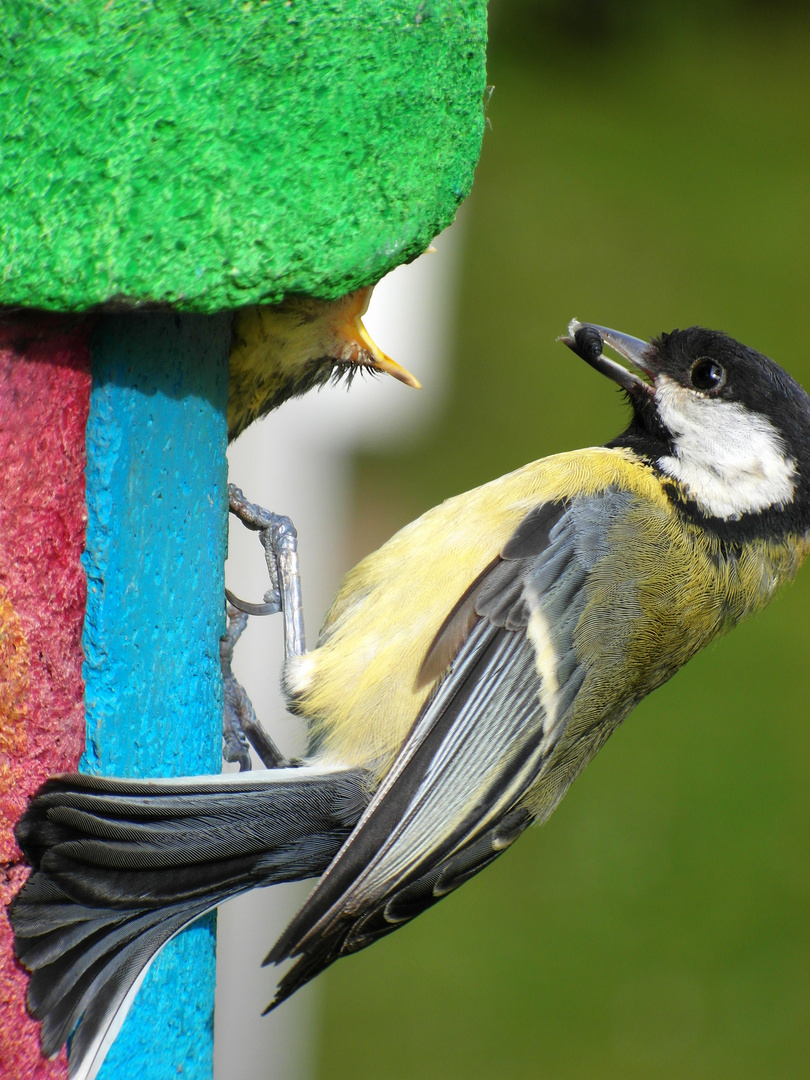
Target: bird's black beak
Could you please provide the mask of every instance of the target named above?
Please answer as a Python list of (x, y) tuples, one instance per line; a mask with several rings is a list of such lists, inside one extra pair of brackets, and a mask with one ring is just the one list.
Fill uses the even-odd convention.
[(590, 365), (614, 381), (632, 397), (637, 398), (642, 395), (651, 396), (655, 393), (653, 386), (623, 366), (604, 356), (603, 347), (607, 345), (650, 379), (655, 377), (654, 361), (656, 356), (655, 348), (649, 343), (614, 330), (594, 324), (583, 324), (573, 319), (568, 326), (568, 336), (563, 336), (559, 339)]

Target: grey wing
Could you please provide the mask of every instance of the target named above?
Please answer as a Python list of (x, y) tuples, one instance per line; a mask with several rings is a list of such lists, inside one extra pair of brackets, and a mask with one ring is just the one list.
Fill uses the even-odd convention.
[(267, 958), (268, 963), (299, 955), (300, 959), (280, 983), (274, 1006), (340, 956), (358, 950), (410, 919), (461, 884), (505, 850), (532, 820), (520, 801), (539, 778), (564, 729), (586, 672), (576, 656), (573, 633), (586, 602), (588, 572), (601, 553), (600, 512), (576, 502), (545, 503), (529, 513), (496, 559), (458, 602), (426, 657), (425, 666), (436, 667), (436, 655), (447, 651), (448, 673), (424, 707), (390, 771), (350, 837), (306, 903)]

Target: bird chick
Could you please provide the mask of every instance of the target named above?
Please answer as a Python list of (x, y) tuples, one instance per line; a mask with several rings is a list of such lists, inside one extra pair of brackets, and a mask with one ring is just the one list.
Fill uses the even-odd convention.
[(254, 305), (237, 311), (234, 317), (230, 358), (229, 396), (227, 418), (228, 438), (231, 442), (252, 423), (290, 398), (322, 385), (334, 377), (352, 377), (359, 368), (386, 373), (414, 388), (421, 388), (418, 380), (380, 350), (372, 340), (362, 322), (374, 288), (365, 286), (333, 301), (294, 295), (278, 305)]

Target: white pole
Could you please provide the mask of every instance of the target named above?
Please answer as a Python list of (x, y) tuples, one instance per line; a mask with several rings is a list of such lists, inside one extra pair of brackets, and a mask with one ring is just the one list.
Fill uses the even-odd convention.
[[(436, 251), (390, 273), (376, 288), (365, 323), (376, 344), (419, 378), (425, 389), (415, 392), (386, 377), (356, 378), (350, 390), (333, 386), (289, 403), (242, 435), (229, 450), (230, 479), (241, 487), (250, 500), (292, 518), (298, 532), (306, 629), (311, 644), (345, 567), (343, 559), (350, 507), (352, 455), (358, 448), (403, 443), (419, 435), (437, 415), (445, 387), (454, 315), (461, 239), (458, 222), (436, 240)], [(215, 1080), (303, 1080), (313, 1072), (318, 986), (310, 984), (268, 1017), (260, 1015), (273, 996), (277, 971), (259, 965), (308, 892), (311, 882), (256, 891), (225, 904), (219, 911), (215, 1029)], [(286, 713), (278, 687), (282, 650), (280, 618), (252, 619), (237, 647), (233, 670), (245, 687), (262, 722), (285, 754), (303, 753), (306, 738), (298, 720)], [(232, 521), (226, 575), (229, 588), (243, 598), (259, 602), (267, 585), (262, 550), (255, 536)]]

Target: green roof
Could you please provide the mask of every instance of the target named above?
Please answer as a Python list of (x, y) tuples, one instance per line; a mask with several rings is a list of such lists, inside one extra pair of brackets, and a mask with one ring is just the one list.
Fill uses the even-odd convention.
[(170, 303), (180, 308), (208, 312), (305, 293), (331, 298), (376, 280), (394, 266), (419, 254), (451, 219), (470, 188), (484, 127), (486, 12), (483, 0), (249, 0), (237, 3), (212, 0), (34, 0), (5, 8), (0, 62), (0, 303), (76, 311), (109, 301)]

